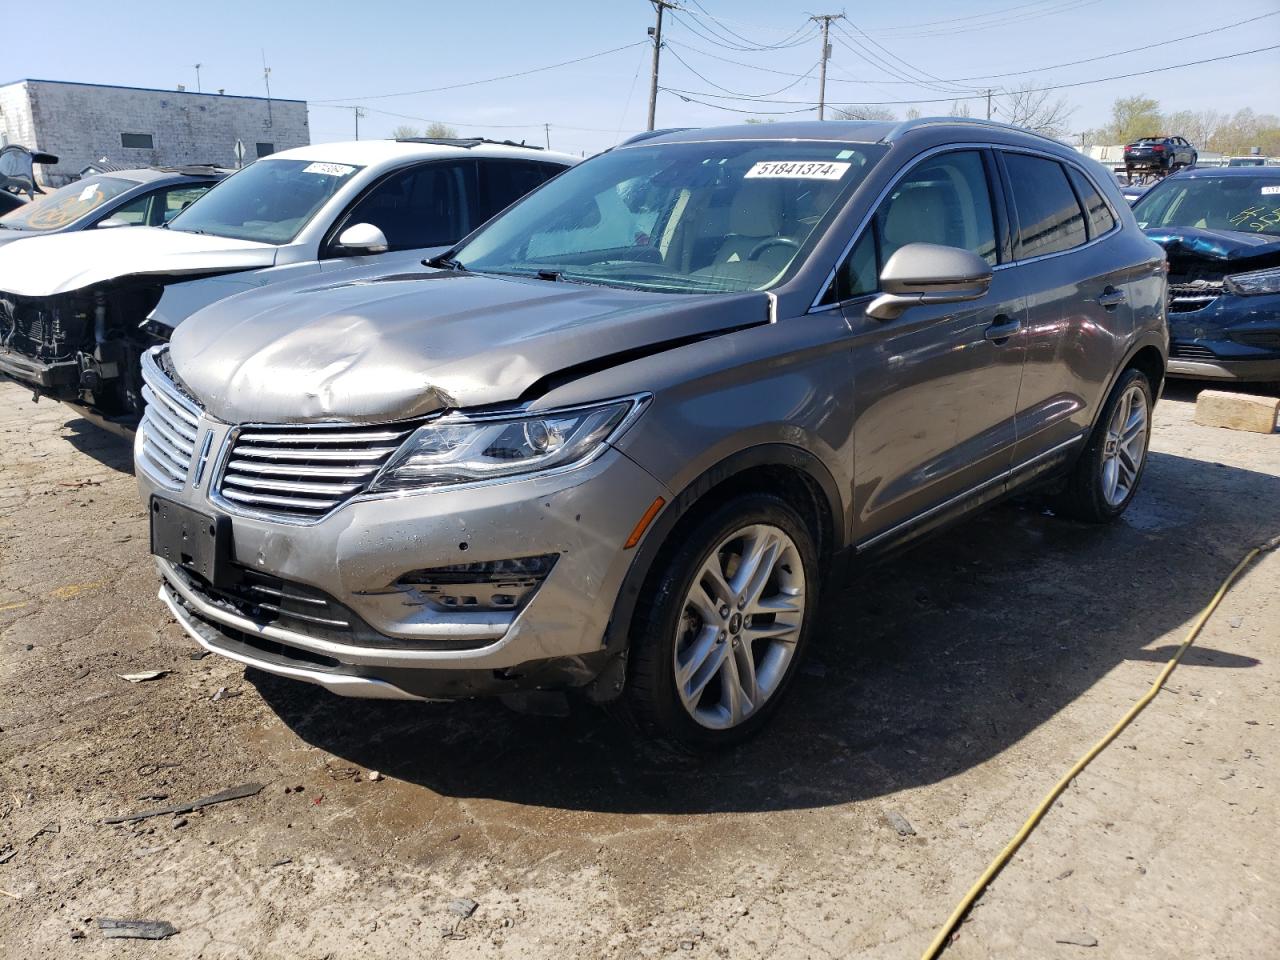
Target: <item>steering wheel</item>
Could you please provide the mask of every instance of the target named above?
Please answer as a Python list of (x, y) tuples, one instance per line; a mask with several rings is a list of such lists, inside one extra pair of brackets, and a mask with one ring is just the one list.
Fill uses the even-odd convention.
[(756, 244), (748, 253), (746, 259), (750, 261), (757, 260), (763, 252), (773, 246), (785, 246), (793, 249), (798, 250), (800, 245), (798, 241), (787, 237), (771, 237), (763, 240)]

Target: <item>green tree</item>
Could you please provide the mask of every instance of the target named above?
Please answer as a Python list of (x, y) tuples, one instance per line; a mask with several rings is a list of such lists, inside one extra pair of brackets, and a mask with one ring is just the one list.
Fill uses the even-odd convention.
[(1112, 117), (1110, 125), (1104, 129), (1104, 141), (1113, 144), (1126, 144), (1145, 136), (1156, 136), (1161, 134), (1164, 121), (1158, 101), (1143, 95), (1136, 95), (1116, 99), (1112, 106)]

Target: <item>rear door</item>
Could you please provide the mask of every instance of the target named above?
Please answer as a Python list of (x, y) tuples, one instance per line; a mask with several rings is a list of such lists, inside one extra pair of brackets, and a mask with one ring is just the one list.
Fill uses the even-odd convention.
[(995, 268), (990, 293), (976, 302), (913, 306), (892, 322), (867, 317), (865, 310), (877, 288), (879, 272), (892, 253), (907, 243), (919, 241), (968, 248), (995, 266), (1004, 258), (1004, 221), (993, 157), (978, 148), (941, 152), (917, 161), (891, 189), (856, 242), (838, 277), (839, 296), (853, 336), (853, 385), (856, 415), (854, 449), (856, 537), (864, 548), (915, 530), (931, 516), (946, 516), (949, 507), (1001, 492), (1016, 439), (1015, 414), (1023, 357), (1025, 302), (1016, 272)]
[(1015, 266), (1029, 289), (1026, 358), (1018, 402), (1018, 440), (1013, 459), (1015, 470), (1025, 475), (1049, 469), (1071, 455), (1091, 425), (1093, 413), (1131, 326), (1127, 287), (1131, 278), (1126, 264), (1113, 256), (1108, 240), (1118, 229), (1118, 219), (1100, 192), (1079, 168), (1053, 157), (1026, 152), (1002, 151), (1001, 158), (1008, 182), (1009, 206), (1013, 210)]
[(485, 222), (566, 168), (559, 165), (539, 161), (497, 158), (479, 158), (478, 163), (478, 195), (476, 217), (477, 225)]

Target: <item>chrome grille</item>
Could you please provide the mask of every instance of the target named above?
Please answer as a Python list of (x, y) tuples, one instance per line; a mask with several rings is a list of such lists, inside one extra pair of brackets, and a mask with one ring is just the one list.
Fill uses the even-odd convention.
[(348, 425), (310, 425), (302, 426), (256, 426), (239, 428), (218, 482), (218, 494), (232, 505), (258, 513), (303, 520), (318, 519), (364, 489), (417, 425), (352, 426)]
[(1203, 309), (1213, 303), (1222, 293), (1223, 285), (1221, 281), (1209, 281), (1201, 279), (1188, 283), (1171, 283), (1168, 288), (1170, 313), (1191, 312)]
[(141, 441), (139, 464), (157, 482), (171, 489), (181, 489), (188, 476), (195, 447), (201, 409), (181, 393), (157, 363), (155, 351), (149, 351), (142, 356), (143, 395), (146, 405), (140, 427)]

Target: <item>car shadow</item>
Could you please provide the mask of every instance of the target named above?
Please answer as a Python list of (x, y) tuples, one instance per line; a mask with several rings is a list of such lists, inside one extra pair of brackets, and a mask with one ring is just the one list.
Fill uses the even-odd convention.
[[(1280, 530), (1259, 530), (1257, 518), (1280, 499), (1280, 477), (1152, 452), (1142, 492), (1122, 521), (1107, 527), (1058, 520), (1033, 502), (1003, 505), (879, 566), (863, 570), (825, 604), (813, 643), (784, 705), (761, 735), (736, 750), (706, 758), (672, 759), (627, 736), (621, 725), (584, 706), (565, 718), (519, 716), (492, 702), (421, 704), (344, 700), (306, 685), (250, 670), (249, 676), (270, 706), (301, 739), (349, 761), (453, 797), (484, 797), (528, 805), (606, 812), (685, 813), (798, 809), (844, 803), (937, 782), (995, 757), (1059, 713), (1123, 661), (1164, 662), (1174, 651), (1163, 636), (1188, 624), (1248, 547)], [(1200, 646), (1185, 661), (1197, 667), (1249, 669), (1257, 660)], [(1113, 720), (1097, 717), (1099, 733)]]
[(132, 440), (121, 434), (107, 430), (82, 417), (75, 417), (64, 424), (65, 438), (75, 449), (109, 468), (132, 476), (134, 470)]

